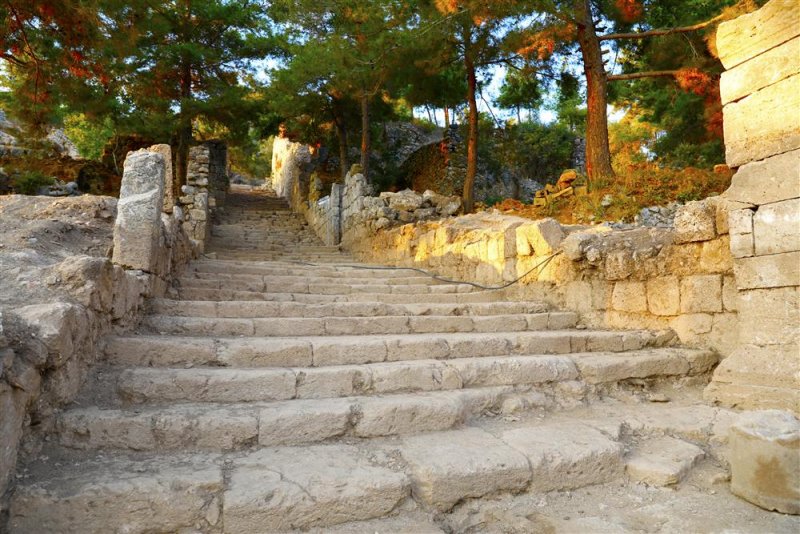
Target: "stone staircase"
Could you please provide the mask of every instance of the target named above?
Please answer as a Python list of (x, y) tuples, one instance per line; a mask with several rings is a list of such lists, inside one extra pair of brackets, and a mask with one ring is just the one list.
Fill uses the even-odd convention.
[[(103, 362), (74, 407), (61, 413), (42, 457), (24, 467), (9, 511), (11, 532), (206, 532), (261, 533), (316, 528), (387, 517), (396, 522), (387, 531), (438, 531), (434, 511), (445, 512), (464, 500), (509, 492), (543, 492), (605, 483), (620, 478), (625, 469), (624, 431), (667, 433), (700, 442), (708, 438), (720, 413), (704, 406), (686, 406), (666, 418), (660, 405), (646, 403), (632, 411), (607, 400), (665, 381), (701, 381), (718, 359), (712, 352), (674, 347), (670, 332), (589, 330), (581, 327), (577, 314), (553, 310), (540, 303), (508, 301), (501, 291), (481, 290), (468, 284), (447, 284), (410, 270), (361, 265), (335, 247), (324, 247), (284, 201), (262, 193), (233, 192), (212, 236), (206, 258), (194, 262), (165, 299), (155, 299), (138, 332), (106, 340)], [(411, 510), (423, 514), (425, 524), (399, 520)]]

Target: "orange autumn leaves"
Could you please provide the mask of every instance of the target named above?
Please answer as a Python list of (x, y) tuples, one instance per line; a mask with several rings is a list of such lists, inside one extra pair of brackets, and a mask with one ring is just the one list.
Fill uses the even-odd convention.
[(560, 24), (546, 27), (542, 30), (526, 36), (524, 43), (517, 51), (521, 56), (532, 59), (545, 60), (553, 54), (558, 43), (574, 40), (576, 36), (576, 27), (572, 24)]

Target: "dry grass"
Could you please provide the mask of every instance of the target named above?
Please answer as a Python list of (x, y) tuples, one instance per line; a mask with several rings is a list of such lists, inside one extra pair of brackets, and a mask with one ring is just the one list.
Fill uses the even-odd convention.
[[(627, 166), (614, 180), (596, 181), (590, 185), (590, 194), (579, 197), (561, 197), (544, 207), (534, 207), (508, 198), (494, 207), (506, 213), (533, 219), (552, 217), (566, 224), (587, 224), (608, 221), (632, 222), (634, 217), (643, 207), (665, 205), (673, 201), (684, 202), (701, 199), (721, 193), (730, 186), (732, 172), (725, 167), (718, 172), (693, 168), (679, 169), (662, 169), (650, 163)], [(610, 194), (610, 204), (603, 207), (603, 199)]]

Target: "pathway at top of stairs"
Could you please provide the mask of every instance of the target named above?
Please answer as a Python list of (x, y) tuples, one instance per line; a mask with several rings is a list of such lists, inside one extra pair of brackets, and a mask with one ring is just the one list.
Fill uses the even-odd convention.
[[(627, 475), (654, 483), (676, 484), (725, 432), (730, 413), (691, 402), (653, 405), (640, 399), (662, 399), (649, 388), (688, 389), (702, 382), (718, 359), (711, 351), (677, 348), (670, 332), (586, 330), (575, 313), (553, 310), (538, 302), (506, 301), (502, 292), (479, 290), (469, 284), (445, 284), (410, 270), (361, 265), (336, 247), (324, 246), (284, 201), (264, 192), (233, 191), (213, 231), (206, 258), (193, 262), (165, 299), (155, 299), (138, 332), (105, 340), (104, 360), (77, 403), (60, 415), (44, 456), (24, 467), (12, 501), (9, 524), (13, 533), (187, 532), (268, 533), (343, 525), (343, 531), (420, 532), (469, 530), (455, 512), (488, 496), (535, 495), (617, 481)], [(662, 462), (665, 448), (679, 453)], [(654, 442), (666, 433), (674, 442)]]

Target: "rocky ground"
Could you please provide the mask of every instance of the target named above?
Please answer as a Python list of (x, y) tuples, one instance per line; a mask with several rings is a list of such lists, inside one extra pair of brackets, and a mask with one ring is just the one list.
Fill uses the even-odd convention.
[(116, 199), (102, 196), (85, 196), (58, 198), (35, 196), (11, 195), (0, 197), (0, 276), (3, 282), (0, 286), (0, 305), (9, 307), (53, 301), (53, 291), (59, 293), (62, 288), (59, 280), (53, 276), (54, 267), (70, 256), (85, 255), (104, 258), (109, 254), (114, 219), (116, 215)]

